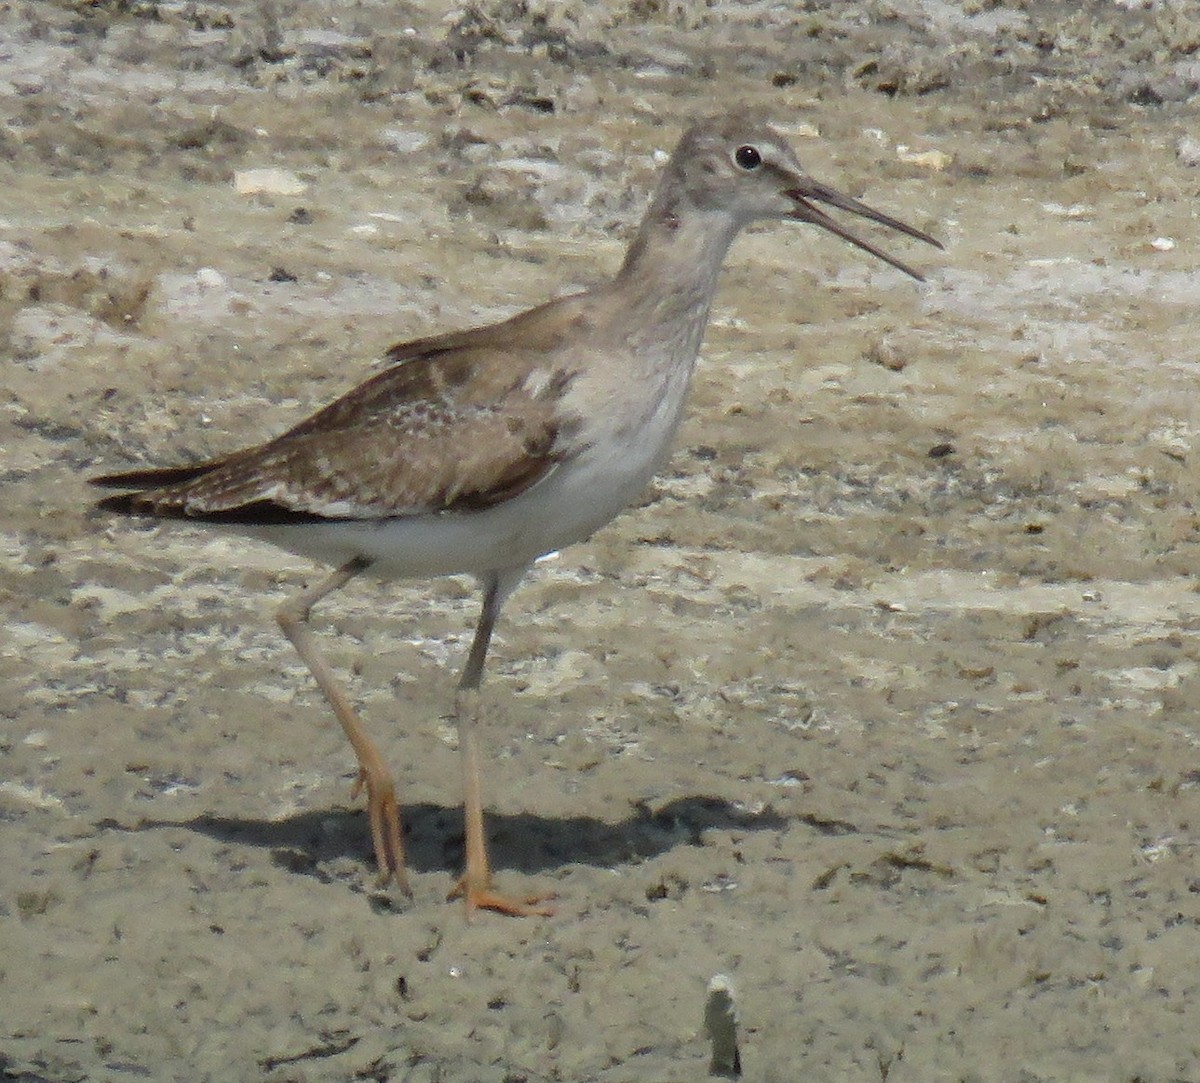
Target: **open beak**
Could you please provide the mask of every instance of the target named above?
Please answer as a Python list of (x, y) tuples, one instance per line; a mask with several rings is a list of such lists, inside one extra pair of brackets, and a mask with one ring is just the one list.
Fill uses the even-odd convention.
[(927, 233), (889, 216), (808, 177), (801, 177), (799, 185), (784, 192), (797, 204), (789, 216), (797, 220), (815, 224), (889, 264), (919, 281), (924, 281), (924, 276), (901, 261), (891, 256), (874, 245), (856, 236), (813, 203), (818, 201), (874, 221), (941, 249), (944, 245)]

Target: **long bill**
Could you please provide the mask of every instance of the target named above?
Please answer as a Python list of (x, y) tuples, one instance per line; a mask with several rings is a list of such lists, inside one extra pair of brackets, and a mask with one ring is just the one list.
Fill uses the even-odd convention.
[(805, 176), (801, 186), (788, 190), (785, 194), (797, 204), (790, 217), (817, 225), (920, 281), (925, 281), (924, 276), (903, 262), (854, 234), (812, 202), (818, 201), (879, 223), (892, 229), (941, 249), (944, 245), (929, 234)]

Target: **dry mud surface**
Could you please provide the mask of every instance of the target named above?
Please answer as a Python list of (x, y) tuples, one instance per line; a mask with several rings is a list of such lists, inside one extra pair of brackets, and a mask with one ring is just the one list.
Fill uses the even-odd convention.
[[(3, 567), (0, 571), (0, 1076), (22, 1080), (671, 1081), (705, 1079), (704, 987), (720, 971), (737, 987), (746, 1081), (1200, 1080), (1200, 642), (1197, 359), (1200, 18), (1194, 3), (576, 3), (97, 2), (0, 4), (0, 308)], [(486, 686), (489, 820), (501, 886), (560, 895), (554, 919), (464, 918), (444, 897), (461, 862), (460, 770), (446, 714), (478, 606), (470, 581), (353, 585), (318, 611), (315, 625), (396, 771), (409, 826), (412, 902), (376, 891), (349, 748), (270, 614), (317, 569), (235, 537), (110, 521), (89, 512), (88, 473), (215, 454), (275, 432), (366, 376), (391, 341), (492, 320), (613, 272), (662, 160), (691, 116), (735, 103), (767, 110), (814, 174), (940, 235), (947, 251), (887, 242), (929, 273), (923, 287), (808, 227), (753, 230), (731, 253), (678, 453), (641, 504), (587, 543), (546, 562), (506, 609)], [(236, 174), (281, 169), (294, 191), (239, 192)]]

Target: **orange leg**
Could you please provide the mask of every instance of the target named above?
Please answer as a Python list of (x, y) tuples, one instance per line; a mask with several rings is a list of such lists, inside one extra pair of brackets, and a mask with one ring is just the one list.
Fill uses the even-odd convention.
[(481, 773), (476, 728), (480, 713), (479, 692), (475, 689), (460, 689), (456, 697), (456, 719), (464, 779), (464, 807), (466, 854), (466, 871), (450, 893), (450, 898), (462, 896), (466, 902), (468, 918), (477, 910), (486, 909), (514, 916), (551, 916), (554, 908), (536, 904), (552, 898), (553, 894), (542, 894), (522, 899), (511, 898), (493, 890), (483, 817)]
[(523, 900), (513, 899), (496, 892), (492, 886), (483, 817), (481, 768), (476, 731), (481, 712), (479, 689), (490, 639), (503, 600), (520, 579), (523, 570), (509, 576), (503, 584), (498, 576), (491, 576), (485, 583), (483, 608), (466, 666), (460, 680), (455, 702), (455, 711), (464, 781), (464, 808), (466, 855), (466, 871), (451, 892), (449, 898), (462, 896), (466, 903), (468, 919), (476, 910), (487, 909), (515, 916), (548, 916), (554, 913), (553, 908), (536, 904), (554, 896), (550, 894), (539, 895)]
[(284, 605), (277, 614), (277, 621), (308, 667), (332, 708), (354, 750), (359, 766), (359, 774), (351, 793), (353, 798), (365, 787), (375, 857), (383, 882), (394, 879), (404, 894), (411, 895), (405, 871), (400, 815), (393, 782), (381, 756), (371, 740), (329, 665), (319, 651), (308, 624), (311, 609), (318, 602), (367, 568), (370, 562), (356, 557), (316, 586), (305, 591)]

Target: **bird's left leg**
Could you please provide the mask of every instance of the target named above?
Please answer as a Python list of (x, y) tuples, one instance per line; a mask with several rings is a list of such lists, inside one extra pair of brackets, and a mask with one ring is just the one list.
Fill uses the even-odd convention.
[(399, 808), (391, 775), (330, 666), (318, 649), (308, 623), (311, 607), (370, 566), (370, 561), (360, 557), (350, 561), (321, 582), (285, 603), (277, 613), (277, 621), (304, 661), (327, 699), (353, 748), (359, 767), (359, 773), (351, 797), (366, 787), (369, 819), (377, 865), (382, 879), (394, 879), (404, 894), (411, 895), (405, 871)]

